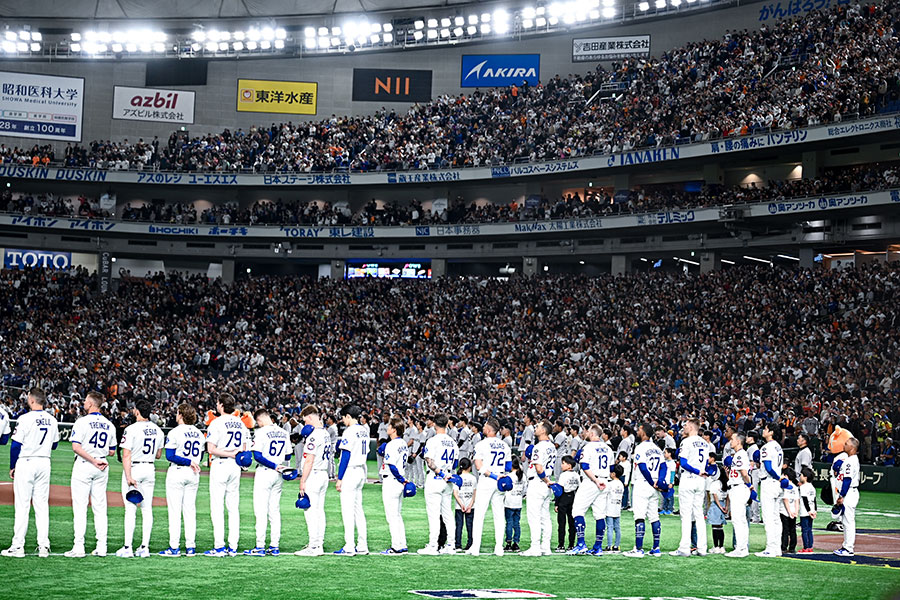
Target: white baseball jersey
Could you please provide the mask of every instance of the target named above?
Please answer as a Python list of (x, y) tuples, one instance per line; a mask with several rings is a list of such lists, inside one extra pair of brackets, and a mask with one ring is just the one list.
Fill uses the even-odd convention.
[(458, 495), (464, 506), (468, 505), (472, 500), (475, 493), (477, 481), (474, 475), (470, 473), (462, 473), (460, 476), (462, 480), (462, 484), (458, 489)]
[(760, 479), (765, 480), (772, 477), (765, 468), (765, 462), (769, 461), (772, 469), (779, 479), (782, 473), (783, 459), (783, 451), (780, 445), (773, 440), (765, 444), (760, 451), (760, 463), (762, 467), (760, 470)]
[(17, 421), (17, 425), (11, 439), (21, 444), (20, 458), (50, 457), (53, 444), (60, 440), (57, 421), (53, 416), (42, 410), (33, 410), (22, 415)]
[(127, 427), (122, 434), (120, 448), (130, 450), (132, 462), (155, 462), (157, 451), (163, 447), (164, 437), (161, 429), (151, 421), (139, 421)]
[(203, 435), (195, 426), (191, 425), (181, 424), (170, 431), (167, 437), (165, 448), (175, 450), (176, 457), (177, 456), (199, 464), (202, 454)]
[(5, 408), (0, 404), (0, 437), (10, 434), (10, 418)]
[(275, 425), (270, 425), (257, 429), (254, 433), (252, 451), (261, 453), (263, 458), (277, 466), (286, 461), (288, 456), (292, 454), (292, 447), (290, 443), (289, 434), (282, 428)]
[(750, 445), (747, 449), (747, 453), (749, 458), (750, 458), (749, 469), (751, 471), (758, 468), (758, 465), (754, 465), (753, 458), (756, 452), (759, 451), (759, 446), (755, 443)]
[(348, 453), (350, 457), (349, 459), (348, 466), (361, 466), (366, 464), (370, 441), (368, 428), (358, 424), (347, 427), (338, 441), (338, 449)]
[(423, 458), (430, 459), (434, 462), (437, 469), (447, 475), (451, 474), (455, 462), (459, 457), (459, 450), (457, 445), (447, 434), (436, 434), (426, 442), (424, 451)]
[[(635, 450), (634, 455), (634, 463), (637, 470), (641, 464), (646, 465), (651, 475), (651, 478), (654, 484), (658, 482), (660, 467), (665, 461), (662, 451), (652, 442), (648, 440), (640, 443)], [(637, 471), (634, 480), (650, 486), (643, 474)]]
[(728, 473), (728, 485), (745, 484), (740, 471), (747, 471), (749, 477), (750, 463), (747, 451), (742, 448), (734, 453), (731, 466)]
[(70, 439), (73, 444), (78, 443), (91, 456), (96, 459), (104, 459), (109, 456), (109, 451), (116, 448), (115, 429), (111, 422), (99, 413), (92, 413), (78, 419), (73, 426)]
[[(836, 494), (841, 488), (842, 475), (841, 473), (842, 469), (836, 474), (832, 468), (829, 468), (830, 480), (833, 491), (834, 489)], [(839, 461), (846, 462), (849, 456), (846, 452), (842, 452), (833, 459), (832, 465)]]
[(385, 450), (384, 457), (380, 473), (383, 475), (391, 475), (390, 466), (393, 465), (402, 476), (407, 463), (409, 452), (409, 448), (402, 438), (395, 438), (387, 443)]
[(839, 492), (844, 480), (851, 479), (850, 489), (858, 488), (860, 481), (860, 467), (858, 455), (854, 455), (845, 458), (838, 477), (839, 484), (838, 488)]
[(686, 459), (689, 465), (697, 470), (702, 474), (704, 473), (707, 465), (709, 446), (707, 442), (697, 435), (687, 437), (682, 441), (679, 452), (679, 459)]
[(499, 438), (494, 437), (483, 439), (476, 444), (474, 450), (474, 460), (482, 460), (482, 472), (489, 472), (497, 474), (506, 472), (506, 463), (512, 459), (511, 450), (508, 445)]
[(524, 428), (520, 441), (519, 448), (520, 452), (524, 452), (527, 448), (527, 446), (533, 444), (535, 439), (534, 429), (534, 425), (529, 425)]
[(540, 463), (543, 467), (543, 473), (547, 478), (552, 477), (557, 457), (557, 450), (553, 442), (547, 440), (537, 442), (532, 451), (531, 463), (528, 469), (528, 479), (537, 476), (535, 465)]
[(207, 442), (212, 443), (220, 450), (227, 451), (243, 451), (249, 441), (249, 433), (242, 421), (238, 417), (229, 414), (220, 416), (213, 420), (207, 430)]
[[(583, 446), (580, 462), (588, 465), (588, 469), (594, 476), (603, 481), (609, 479), (610, 468), (614, 466), (614, 457), (612, 449), (603, 441), (588, 442)], [(588, 477), (584, 474), (583, 478), (588, 481)]]
[(311, 455), (314, 457), (313, 466), (313, 470), (327, 470), (329, 461), (331, 460), (332, 451), (330, 438), (327, 432), (324, 428), (316, 428), (307, 438), (304, 444), (303, 455), (304, 464), (307, 457)]

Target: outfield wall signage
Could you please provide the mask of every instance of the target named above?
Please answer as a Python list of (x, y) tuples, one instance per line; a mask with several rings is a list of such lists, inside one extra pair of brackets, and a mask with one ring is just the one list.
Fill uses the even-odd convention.
[(5, 269), (45, 268), (58, 269), (68, 269), (71, 265), (71, 252), (59, 252), (39, 250), (19, 249), (7, 248), (4, 252), (4, 259), (3, 264)]
[(353, 72), (352, 101), (406, 102), (427, 102), (431, 100), (432, 92), (432, 71), (428, 70), (363, 69), (355, 68)]
[(122, 120), (132, 120), (150, 122), (162, 122), (176, 124), (194, 124), (195, 92), (179, 90), (114, 86), (112, 118)]
[(624, 36), (589, 38), (573, 38), (572, 62), (588, 62), (605, 61), (633, 57), (645, 57), (650, 55), (650, 35), (640, 35), (636, 36)]
[(0, 72), (0, 135), (37, 139), (49, 139), (63, 141), (80, 142), (82, 138), (84, 95), (84, 78), (78, 78), (22, 73)]
[(521, 85), (526, 82), (530, 85), (538, 85), (540, 81), (540, 54), (495, 54), (493, 55), (463, 55), (461, 61), (461, 87), (505, 87), (515, 85)]
[(317, 82), (305, 82), (237, 79), (237, 112), (253, 112), (308, 115), (315, 115), (317, 108)]

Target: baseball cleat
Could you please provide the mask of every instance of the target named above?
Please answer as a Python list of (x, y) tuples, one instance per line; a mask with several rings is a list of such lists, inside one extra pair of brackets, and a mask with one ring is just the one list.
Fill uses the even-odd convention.
[(228, 556), (232, 557), (237, 556), (238, 553), (236, 549), (230, 547), (226, 547), (226, 551), (228, 555)]
[(530, 548), (524, 551), (519, 554), (520, 556), (529, 557), (533, 557), (542, 556), (541, 550), (537, 548)]
[(598, 547), (595, 547), (587, 551), (587, 554), (594, 556), (603, 556), (604, 552), (602, 548)]
[(566, 553), (569, 555), (583, 555), (588, 553), (589, 551), (586, 545), (582, 543), (578, 544)]
[(91, 556), (102, 557), (106, 557), (107, 555), (107, 551), (105, 547), (97, 547), (92, 551)]
[(690, 552), (685, 552), (680, 550), (676, 550), (674, 551), (670, 551), (669, 554), (670, 556), (683, 557), (688, 557), (691, 555)]
[(471, 556), (480, 556), (480, 550), (474, 548), (470, 548), (470, 549), (465, 551), (465, 553)]
[(280, 552), (279, 547), (273, 546), (269, 546), (266, 550), (266, 554), (270, 556), (279, 556)]
[(188, 557), (193, 557), (197, 556), (196, 549), (193, 547), (188, 547), (190, 548), (186, 548), (186, 550), (183, 556)]
[(85, 557), (85, 552), (84, 548), (77, 548), (73, 547), (71, 550), (64, 553), (64, 556), (68, 558), (80, 558)]
[(623, 553), (623, 556), (627, 557), (640, 558), (645, 556), (644, 550), (635, 548), (631, 550)]
[(171, 547), (167, 549), (158, 553), (159, 556), (166, 557), (176, 557), (180, 556), (180, 548), (171, 548)]
[(50, 556), (50, 548), (45, 546), (46, 547), (39, 547), (38, 550), (38, 557), (42, 558), (46, 558)]
[(749, 552), (746, 550), (739, 550), (735, 549), (735, 550), (725, 553), (725, 557), (741, 558), (749, 556)]
[(855, 556), (854, 552), (848, 550), (842, 547), (834, 551), (833, 552), (834, 555), (842, 557), (851, 557)]
[(764, 551), (757, 552), (756, 551), (755, 556), (763, 558), (773, 558), (778, 556), (778, 554), (769, 552), (764, 550)]
[(134, 556), (138, 558), (146, 558), (150, 556), (150, 552), (148, 546), (141, 546), (136, 550), (134, 552)]
[(660, 557), (662, 554), (659, 548), (655, 548), (653, 549), (647, 553), (648, 556), (655, 557)]
[(246, 550), (243, 553), (244, 556), (265, 556), (266, 554), (265, 548), (261, 547), (254, 547), (254, 548)]
[(310, 557), (323, 556), (323, 549), (320, 547), (316, 547), (308, 546), (302, 550), (295, 552), (295, 555), (300, 556)]
[(333, 555), (340, 556), (350, 557), (351, 556), (355, 556), (356, 553), (355, 550), (349, 550), (349, 551), (342, 547), (338, 550), (333, 552)]
[(215, 548), (204, 552), (204, 556), (211, 557), (224, 557), (228, 555), (228, 551), (227, 547), (223, 547), (219, 548)]
[(131, 548), (127, 546), (125, 546), (116, 551), (115, 556), (121, 558), (133, 558), (135, 555)]
[(21, 558), (25, 557), (25, 552), (23, 547), (12, 547), (0, 551), (0, 555), (7, 557), (12, 557)]
[(401, 555), (405, 553), (403, 550), (396, 550), (393, 548), (389, 548), (379, 553), (381, 554), (379, 555), (388, 556), (397, 556)]
[(439, 554), (438, 548), (429, 545), (425, 547), (418, 550), (416, 554), (422, 555), (435, 556)]
[(367, 555), (370, 553), (369, 552), (368, 548), (356, 548), (355, 553), (358, 555)]

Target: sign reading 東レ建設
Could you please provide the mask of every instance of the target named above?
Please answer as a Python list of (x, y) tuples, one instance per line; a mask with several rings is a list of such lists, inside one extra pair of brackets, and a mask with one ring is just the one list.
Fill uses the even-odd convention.
[(237, 83), (237, 112), (254, 112), (292, 114), (315, 115), (317, 104), (317, 82), (303, 82), (239, 79)]
[(650, 56), (650, 35), (639, 35), (637, 36), (621, 36), (590, 38), (577, 38), (573, 40), (572, 62), (588, 62), (610, 60), (632, 57)]
[(526, 83), (530, 85), (537, 85), (540, 81), (540, 54), (494, 54), (492, 55), (463, 55), (461, 65), (461, 87), (504, 87)]
[(84, 89), (84, 79), (23, 73), (0, 72), (0, 135), (19, 137), (81, 142), (82, 136)]
[(195, 91), (114, 86), (112, 119), (162, 122), (182, 124), (194, 124)]
[(355, 68), (353, 72), (353, 78), (352, 97), (353, 101), (369, 101), (426, 102), (431, 99), (432, 87), (432, 71), (428, 70), (390, 69), (363, 69)]

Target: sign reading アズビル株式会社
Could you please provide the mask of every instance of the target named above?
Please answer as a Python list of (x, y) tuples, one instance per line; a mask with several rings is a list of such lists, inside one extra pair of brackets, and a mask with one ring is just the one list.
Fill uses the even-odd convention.
[(190, 124), (194, 123), (195, 92), (180, 90), (115, 86), (114, 91), (112, 117), (113, 119)]

